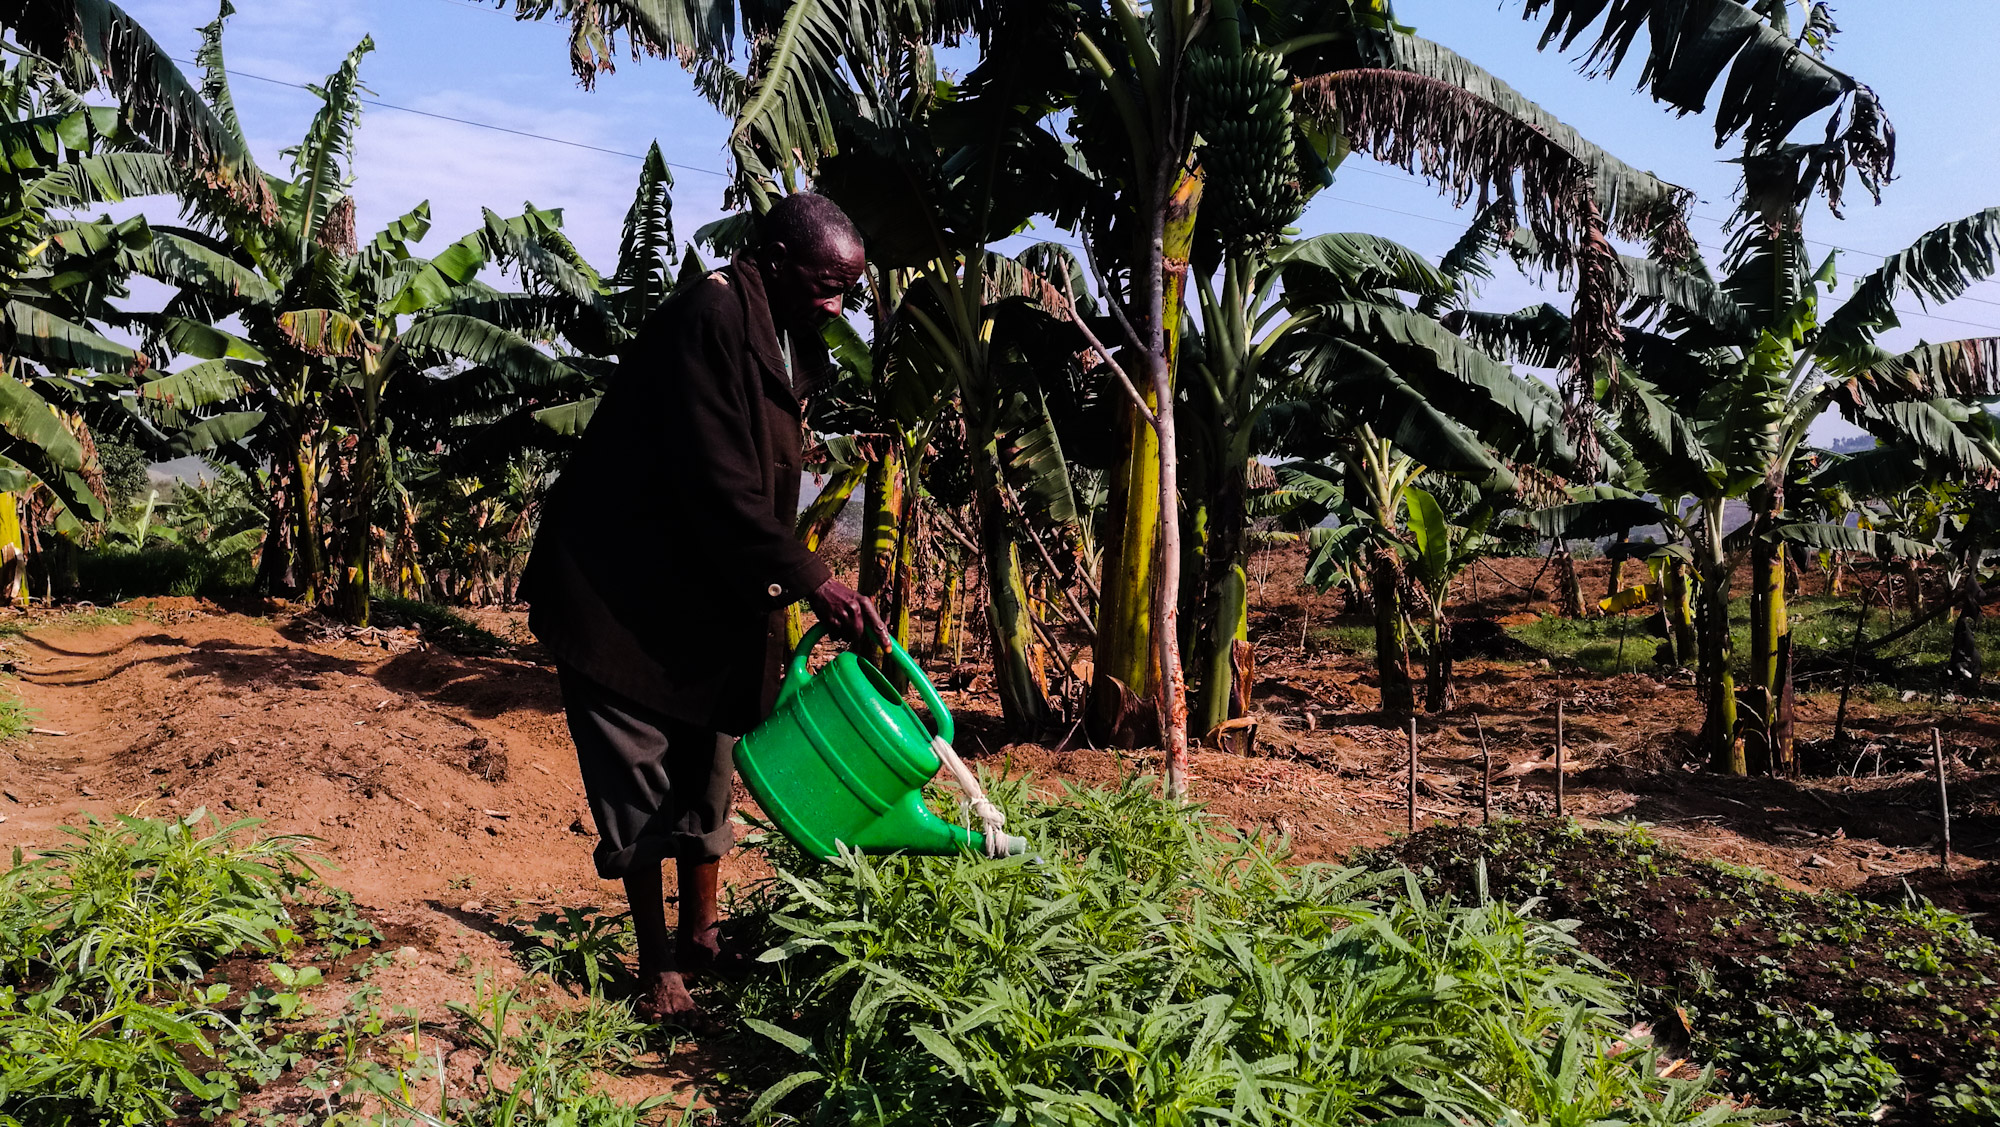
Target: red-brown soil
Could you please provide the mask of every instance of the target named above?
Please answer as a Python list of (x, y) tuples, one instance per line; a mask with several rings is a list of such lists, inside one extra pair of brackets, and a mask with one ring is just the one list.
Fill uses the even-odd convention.
[[(561, 905), (621, 905), (619, 887), (597, 879), (590, 864), (591, 830), (552, 670), (540, 662), (518, 612), (479, 611), (481, 626), (522, 643), (497, 656), (464, 656), (409, 641), (397, 632), (345, 637), (278, 603), (225, 610), (191, 599), (133, 603), (130, 624), (74, 629), (57, 616), (0, 646), (40, 732), (0, 745), (0, 847), (44, 847), (82, 815), (212, 813), (264, 819), (264, 831), (314, 834), (328, 870), (389, 933), (402, 955), (373, 980), (389, 1001), (436, 1018), (483, 970), (518, 980), (504, 943), (506, 922)], [(1649, 821), (1662, 840), (1694, 853), (1761, 867), (1801, 887), (1886, 887), (1933, 865), (1935, 784), (1922, 772), (1802, 781), (1725, 779), (1693, 772), (1684, 763), (1697, 719), (1691, 681), (1633, 673), (1602, 679), (1525, 659), (1469, 658), (1459, 663), (1462, 690), (1454, 712), (1420, 719), (1420, 820), (1462, 824), (1480, 819), (1481, 731), (1492, 754), (1494, 814), (1524, 816), (1554, 812), (1553, 719), (1559, 699), (1567, 716), (1566, 812), (1584, 819)], [(1315, 639), (1310, 624), (1335, 621), (1340, 600), (1298, 588), (1299, 551), (1273, 552), (1253, 570), (1253, 632), (1258, 651), (1255, 755), (1196, 750), (1193, 793), (1226, 821), (1287, 834), (1301, 859), (1334, 859), (1386, 841), (1405, 826), (1405, 735), (1378, 727), (1372, 667)], [(1967, 870), (1978, 870), (2000, 838), (2000, 776), (1973, 770), (2000, 740), (2000, 713), (1983, 704), (1881, 709), (1856, 702), (1849, 723), (1873, 740), (1919, 742), (1937, 724), (1956, 754), (1954, 836)], [(962, 668), (947, 678), (946, 701), (961, 718), (962, 751), (992, 769), (1032, 772), (1041, 783), (1104, 783), (1157, 766), (1157, 753), (1091, 750), (1076, 732), (1062, 748), (1005, 742), (970, 639)], [(1538, 561), (1506, 560), (1489, 572), (1465, 613), (1490, 620), (1547, 610), (1551, 579), (1528, 591)], [(1832, 720), (1830, 693), (1800, 697), (1801, 738), (1822, 739)], [(686, 1083), (688, 1068), (627, 1079), (635, 1092)], [(758, 878), (756, 861), (736, 857), (724, 869), (732, 883)], [(1582, 563), (1585, 591), (1603, 590), (1605, 563)]]

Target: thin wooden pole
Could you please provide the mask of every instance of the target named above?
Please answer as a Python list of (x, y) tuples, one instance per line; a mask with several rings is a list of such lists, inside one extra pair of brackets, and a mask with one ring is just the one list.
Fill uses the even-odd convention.
[(1864, 587), (1856, 624), (1843, 674), (1843, 679), (1832, 739), (1836, 752), (1844, 734), (1844, 725), (1854, 672), (1866, 619), (1873, 593), (1873, 588)]
[(1479, 717), (1475, 714), (1475, 725), (1480, 743), (1482, 755), (1482, 825), (1490, 824), (1491, 816), (1491, 764), (1490, 749)]
[(1417, 794), (1418, 760), (1417, 721), (1413, 716), (1408, 723), (1407, 832), (1414, 834), (1417, 828)]
[(1938, 786), (1939, 813), (1941, 821), (1941, 861), (1943, 869), (1950, 870), (1953, 865), (1953, 855), (1950, 832), (1950, 811), (1948, 797), (1946, 763), (1939, 729), (1934, 727), (1931, 731)]
[(1556, 814), (1558, 818), (1566, 816), (1565, 805), (1564, 752), (1564, 701), (1558, 700), (1556, 717), (1555, 764), (1555, 788)]

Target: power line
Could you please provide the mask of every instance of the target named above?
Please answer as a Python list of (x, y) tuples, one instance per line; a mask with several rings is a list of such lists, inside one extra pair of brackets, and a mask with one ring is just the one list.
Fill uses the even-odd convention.
[[(646, 155), (623, 151), (481, 121), (404, 106), (369, 97), (361, 97), (359, 101), (368, 105), (473, 127), (633, 160), (644, 161)], [(226, 71), (233, 78), (245, 78), (311, 92), (310, 86), (233, 69)], [(668, 167), (729, 179), (729, 173), (667, 160)], [(177, 63), (188, 66), (199, 65), (188, 60), (175, 59)], [(456, 0), (442, 0), (460, 6)]]
[[(506, 134), (634, 160), (645, 160), (645, 154), (637, 154), (481, 121), (407, 107), (370, 97), (361, 97), (360, 101), (368, 105)], [(1461, 222), (1326, 193), (1326, 199), (1453, 227), (1463, 227)], [(1898, 308), (1898, 313), (2000, 333), (2000, 327), (1929, 313)], [(308, 85), (237, 70), (225, 68), (228, 75), (311, 92)], [(665, 160), (668, 167), (730, 179), (727, 172)], [(1363, 166), (1358, 171), (1403, 183), (1418, 183), (1418, 178), (1406, 175), (1399, 176)], [(1880, 258), (1888, 256), (1813, 240), (1805, 240), (1829, 248)], [(1962, 299), (2000, 307), (2000, 303), (1967, 295)], [(458, 0), (439, 0), (460, 7), (478, 7)], [(1697, 243), (1703, 249), (1724, 253), (1721, 248)], [(191, 60), (174, 59), (183, 66), (199, 66)], [(1058, 240), (1048, 239), (1074, 249), (1083, 248)], [(1696, 214), (1700, 218), (1720, 224), (1724, 221)]]

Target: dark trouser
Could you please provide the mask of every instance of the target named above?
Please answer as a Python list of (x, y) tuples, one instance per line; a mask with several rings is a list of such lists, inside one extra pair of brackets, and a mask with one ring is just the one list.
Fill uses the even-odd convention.
[(577, 748), (582, 779), (600, 838), (593, 857), (598, 874), (605, 879), (620, 879), (636, 868), (670, 858), (703, 861), (719, 858), (734, 845), (734, 832), (729, 822), (733, 780), (732, 739), (714, 731), (678, 721), (628, 699), (565, 665), (558, 668), (569, 728)]

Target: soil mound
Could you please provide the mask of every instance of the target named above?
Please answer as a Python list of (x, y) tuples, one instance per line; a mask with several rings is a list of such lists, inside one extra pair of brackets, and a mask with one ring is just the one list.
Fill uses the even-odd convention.
[(1933, 868), (1896, 876), (1881, 875), (1855, 889), (1856, 895), (1871, 902), (1891, 907), (1910, 906), (1914, 897), (1942, 909), (1966, 915), (1970, 924), (1989, 938), (2000, 939), (2000, 865), (1989, 864), (1976, 869), (1947, 871)]
[(464, 656), (415, 643), (394, 653), (368, 640), (315, 634), (300, 617), (274, 622), (216, 613), (197, 600), (152, 600), (153, 620), (74, 633), (47, 629), (12, 642), (15, 666), (43, 736), (0, 752), (21, 765), (7, 770), (12, 840), (32, 839), (76, 811), (184, 814), (203, 807), (223, 817), (263, 818), (266, 832), (310, 833), (337, 870), (329, 875), (368, 903), (407, 904), (412, 898), (490, 889), (530, 903), (561, 889), (598, 889), (589, 861), (588, 817), (562, 721), (559, 694), (551, 670), (500, 656)]

